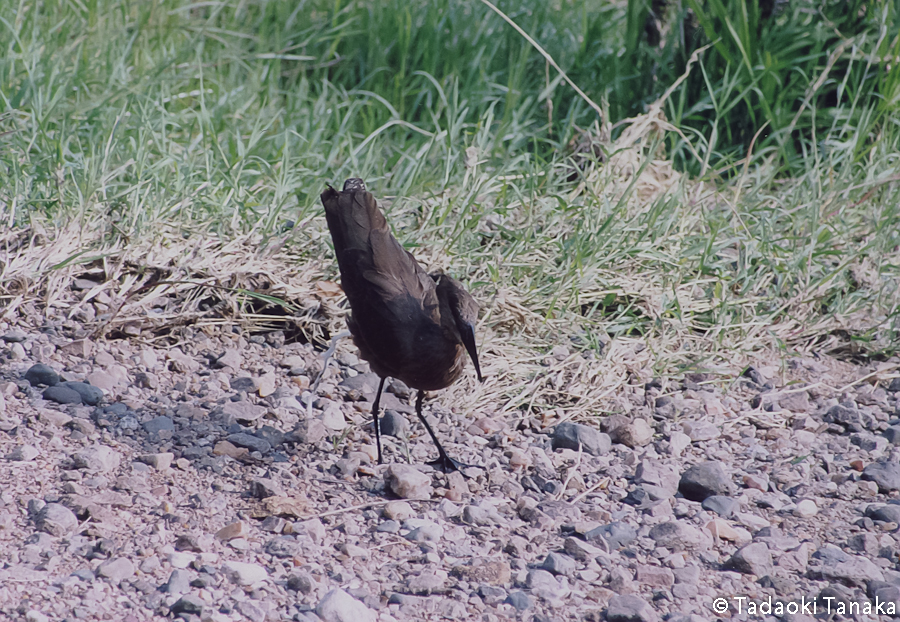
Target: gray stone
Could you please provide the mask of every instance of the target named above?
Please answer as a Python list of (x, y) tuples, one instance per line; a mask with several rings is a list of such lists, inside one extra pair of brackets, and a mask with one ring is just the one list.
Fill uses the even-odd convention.
[(809, 565), (808, 572), (811, 578), (838, 581), (847, 585), (865, 588), (869, 581), (884, 581), (884, 573), (878, 566), (866, 557), (850, 555), (831, 545), (826, 545), (814, 553)]
[(271, 451), (271, 444), (267, 441), (251, 434), (240, 432), (226, 436), (226, 440), (238, 447), (244, 447), (252, 451), (256, 451), (264, 455)]
[(766, 544), (762, 542), (755, 542), (747, 545), (738, 550), (727, 562), (725, 566), (746, 574), (751, 574), (761, 577), (772, 574), (773, 570), (773, 563), (771, 554)]
[(108, 472), (115, 471), (120, 465), (121, 458), (118, 452), (105, 445), (97, 444), (80, 450), (74, 453), (72, 459), (73, 464), (76, 469), (82, 469), (94, 472)]
[(594, 546), (575, 537), (570, 537), (565, 539), (563, 548), (567, 555), (579, 561), (588, 561), (604, 553), (609, 553), (609, 545), (603, 537), (592, 540), (603, 545), (599, 547)]
[(7, 456), (9, 460), (19, 462), (30, 462), (40, 454), (38, 449), (31, 445), (19, 445), (12, 450)]
[(427, 568), (422, 570), (419, 574), (409, 578), (406, 583), (408, 589), (412, 594), (427, 595), (443, 591), (448, 579), (448, 574), (445, 570), (431, 568)]
[(174, 431), (175, 429), (174, 421), (169, 416), (158, 416), (142, 424), (143, 429), (149, 434), (157, 434), (163, 431)]
[(266, 408), (246, 401), (240, 401), (236, 402), (228, 402), (222, 406), (222, 412), (229, 423), (234, 422), (251, 422), (256, 420), (263, 416), (266, 412)]
[(269, 478), (254, 478), (250, 483), (249, 492), (252, 497), (258, 499), (264, 499), (269, 497), (278, 496), (285, 497), (286, 493), (280, 484), (274, 480)]
[(296, 571), (288, 576), (286, 587), (290, 590), (304, 594), (308, 594), (312, 592), (315, 584), (311, 577), (308, 573), (300, 571)]
[(647, 602), (638, 596), (631, 594), (618, 594), (611, 597), (609, 601), (606, 618), (607, 622), (655, 622), (658, 618), (657, 614)]
[(291, 558), (303, 551), (300, 544), (293, 536), (278, 536), (269, 541), (266, 545), (265, 549), (266, 553), (275, 557), (286, 559)]
[(863, 469), (862, 479), (875, 482), (878, 486), (880, 492), (887, 493), (900, 489), (900, 464), (878, 462), (870, 464)]
[(462, 516), (462, 521), (467, 524), (485, 526), (493, 525), (496, 521), (492, 518), (492, 513), (481, 507), (472, 505), (468, 505), (463, 509)]
[(252, 600), (246, 600), (244, 601), (238, 601), (235, 607), (245, 618), (251, 622), (265, 622), (267, 615), (266, 609)]
[(203, 600), (198, 596), (189, 594), (182, 597), (173, 604), (170, 609), (170, 613), (175, 616), (183, 613), (186, 614), (201, 615), (205, 604)]
[(14, 329), (9, 331), (2, 336), (3, 341), (10, 343), (21, 343), (25, 341), (27, 337), (26, 333), (16, 329)]
[(522, 591), (512, 591), (506, 598), (504, 602), (513, 606), (514, 609), (521, 612), (533, 608), (534, 604), (530, 596), (526, 593)]
[(611, 445), (611, 438), (593, 427), (567, 422), (557, 425), (551, 438), (551, 445), (553, 449), (567, 448), (577, 451), (580, 445), (585, 453), (597, 456), (604, 455), (609, 452)]
[(428, 520), (422, 519), (409, 519), (403, 523), (403, 528), (411, 530), (403, 537), (413, 542), (437, 542), (443, 537), (443, 528), (438, 524)]
[[(900, 445), (900, 425), (895, 425), (887, 428), (883, 433), (883, 434), (886, 439), (890, 444), (895, 446)], [(899, 378), (894, 380), (900, 380)]]
[(605, 540), (610, 550), (616, 550), (630, 545), (637, 537), (637, 531), (629, 524), (617, 521), (612, 523), (594, 528), (585, 533), (585, 537), (589, 542), (593, 542), (599, 539)]
[(82, 402), (87, 405), (95, 406), (101, 402), (104, 396), (103, 391), (97, 387), (84, 382), (70, 382), (62, 382), (61, 385), (78, 393)]
[(679, 483), (679, 492), (686, 498), (693, 501), (702, 501), (712, 495), (728, 495), (732, 489), (732, 483), (719, 462), (706, 462), (691, 467), (684, 472)]
[(713, 512), (724, 518), (731, 518), (740, 505), (737, 500), (730, 497), (719, 495), (714, 495), (704, 499), (701, 505), (705, 510)]
[(56, 503), (48, 503), (41, 508), (37, 513), (35, 519), (36, 526), (39, 530), (54, 536), (64, 536), (73, 530), (78, 526), (78, 520), (74, 513), (68, 508), (63, 505)]
[(82, 400), (81, 396), (77, 391), (59, 384), (49, 387), (43, 391), (42, 395), (43, 399), (61, 404), (81, 404)]
[(103, 562), (97, 569), (97, 575), (103, 577), (107, 578), (117, 583), (129, 578), (134, 575), (135, 568), (130, 559), (124, 557), (120, 557)]
[(575, 572), (577, 565), (574, 559), (566, 555), (555, 552), (550, 552), (542, 563), (541, 568), (550, 572), (556, 575), (572, 576)]
[(337, 588), (330, 591), (321, 599), (316, 608), (316, 614), (325, 622), (376, 622), (376, 613), (361, 602), (355, 599), (342, 589)]
[(258, 564), (233, 561), (227, 561), (222, 566), (222, 570), (231, 581), (239, 585), (248, 586), (266, 580), (268, 576), (267, 570)]
[(408, 465), (391, 464), (385, 472), (384, 479), (387, 486), (398, 496), (405, 499), (430, 499), (433, 491), (431, 477)]
[(678, 489), (679, 481), (679, 474), (675, 465), (662, 463), (656, 460), (643, 460), (637, 467), (634, 480), (636, 484), (642, 484), (642, 488), (655, 500), (666, 499), (675, 495)]
[(24, 373), (24, 379), (29, 382), (32, 386), (44, 385), (49, 386), (53, 386), (58, 384), (60, 380), (59, 374), (49, 366), (42, 364), (35, 364)]
[(548, 571), (539, 569), (529, 570), (526, 579), (526, 585), (534, 595), (551, 602), (558, 603), (568, 595), (569, 591), (568, 584), (565, 578), (557, 579)]
[(188, 593), (190, 590), (190, 585), (192, 577), (189, 571), (182, 569), (174, 569), (170, 575), (168, 580), (164, 586), (164, 591), (173, 595), (179, 595)]
[(885, 522), (892, 522), (900, 524), (900, 504), (888, 504), (884, 505), (871, 505), (866, 508), (865, 515), (873, 520), (877, 520)]
[(649, 536), (660, 546), (668, 548), (674, 551), (690, 550), (708, 548), (711, 543), (711, 537), (708, 533), (682, 521), (671, 521), (655, 525), (649, 532)]
[(249, 393), (255, 392), (258, 387), (258, 383), (256, 379), (249, 377), (238, 377), (230, 379), (230, 386), (233, 391), (243, 391)]
[(394, 410), (386, 410), (384, 415), (380, 419), (380, 433), (384, 435), (400, 438), (406, 437), (409, 429), (409, 424), (406, 418), (398, 412)]

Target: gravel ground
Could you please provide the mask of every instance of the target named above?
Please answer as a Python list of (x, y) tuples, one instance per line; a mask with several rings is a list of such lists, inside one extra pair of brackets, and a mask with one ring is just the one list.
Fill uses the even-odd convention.
[(461, 417), (439, 394), (425, 404), (438, 435), (455, 458), (485, 467), (447, 476), (422, 465), (437, 452), (411, 413), (408, 388), (394, 382), (384, 398), (387, 465), (375, 465), (370, 409), (377, 380), (345, 341), (314, 395), (308, 391), (323, 363), (311, 346), (285, 343), (280, 332), (250, 338), (183, 328), (177, 346), (159, 349), (138, 340), (91, 341), (75, 320), (31, 322), (24, 315), (0, 328), (0, 615), (12, 620), (277, 620), (362, 622), (395, 620), (572, 621), (888, 619), (900, 600), (900, 462), (899, 379), (851, 384), (874, 371), (825, 358), (792, 358), (784, 373), (754, 368), (729, 383), (697, 375), (629, 387), (630, 414), (600, 416), (591, 425), (534, 418)]

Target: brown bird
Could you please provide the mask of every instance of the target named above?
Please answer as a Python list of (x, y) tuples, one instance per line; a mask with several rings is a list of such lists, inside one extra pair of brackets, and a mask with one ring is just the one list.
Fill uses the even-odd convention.
[(383, 463), (378, 410), (386, 377), (396, 378), (418, 391), (415, 412), (438, 448), (439, 458), (429, 463), (447, 472), (468, 466), (448, 456), (422, 413), (423, 393), (448, 387), (463, 374), (466, 351), (471, 358), (478, 378), (482, 380), (476, 347), (474, 326), (479, 306), (459, 282), (443, 274), (427, 274), (413, 256), (403, 248), (392, 235), (387, 223), (372, 194), (368, 192), (362, 179), (353, 178), (346, 180), (342, 193), (329, 186), (321, 195), (342, 279), (342, 286), (351, 307), (348, 327), (361, 356), (381, 379), (372, 408), (379, 464)]

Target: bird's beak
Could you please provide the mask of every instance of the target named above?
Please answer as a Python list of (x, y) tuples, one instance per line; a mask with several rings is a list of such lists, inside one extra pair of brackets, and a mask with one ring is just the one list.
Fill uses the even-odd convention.
[(480, 382), (483, 382), (483, 378), (481, 374), (476, 345), (474, 324), (470, 322), (463, 323), (461, 338), (464, 345), (475, 367), (477, 377)]

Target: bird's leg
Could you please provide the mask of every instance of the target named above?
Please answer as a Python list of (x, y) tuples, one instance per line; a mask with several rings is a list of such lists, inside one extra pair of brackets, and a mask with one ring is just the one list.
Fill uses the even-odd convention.
[(462, 469), (471, 467), (484, 468), (476, 465), (465, 464), (450, 457), (443, 448), (439, 442), (435, 434), (422, 413), (422, 406), (425, 392), (419, 389), (416, 401), (416, 414), (426, 429), (437, 448), (439, 453), (438, 459), (428, 462), (429, 465), (440, 468), (445, 474), (454, 471), (459, 471)]
[(378, 464), (383, 464), (382, 451), (380, 437), (380, 422), (379, 417), (380, 399), (385, 382), (385, 378), (381, 378), (379, 386), (376, 392), (376, 396), (372, 408), (374, 426), (376, 439)]

